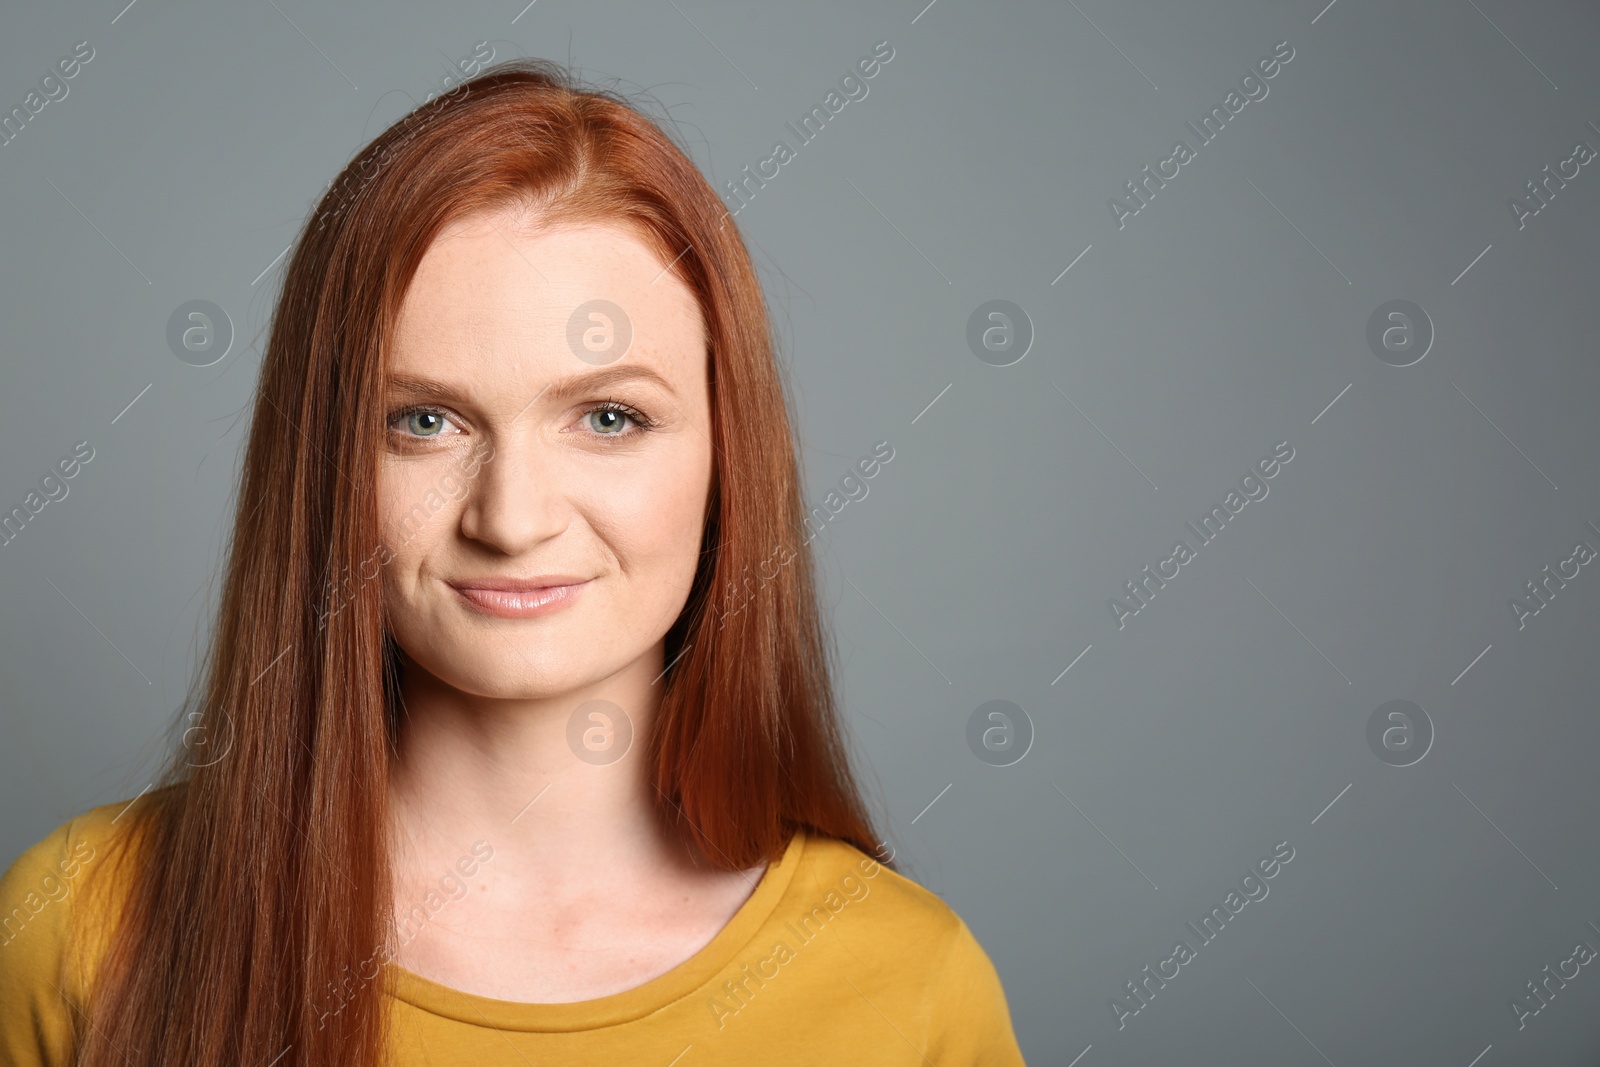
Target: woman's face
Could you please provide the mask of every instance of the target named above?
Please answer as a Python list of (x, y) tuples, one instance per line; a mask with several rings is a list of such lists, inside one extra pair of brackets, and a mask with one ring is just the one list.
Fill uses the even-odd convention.
[[(388, 443), (380, 474), (379, 501), (390, 562), (383, 569), (386, 616), (395, 640), (414, 663), (455, 689), (485, 697), (548, 698), (606, 679), (655, 650), (686, 602), (697, 565), (712, 474), (706, 337), (694, 297), (632, 231), (615, 224), (562, 225), (531, 237), (516, 231), (513, 215), (479, 214), (446, 229), (427, 251), (405, 297), (389, 354)], [(487, 586), (516, 582), (565, 586), (528, 592), (495, 592)]]

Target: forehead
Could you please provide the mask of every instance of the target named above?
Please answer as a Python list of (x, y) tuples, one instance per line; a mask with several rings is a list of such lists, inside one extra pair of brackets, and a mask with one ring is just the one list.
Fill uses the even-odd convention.
[[(676, 378), (704, 374), (706, 344), (699, 308), (691, 292), (631, 227), (615, 222), (560, 223), (532, 230), (507, 209), (472, 215), (446, 226), (425, 253), (403, 299), (390, 354), (390, 370), (396, 373), (455, 370), (471, 378), (528, 367), (561, 376), (609, 360), (592, 355), (596, 327), (629, 337), (620, 362), (645, 362)], [(597, 306), (603, 313), (599, 319), (588, 313)]]

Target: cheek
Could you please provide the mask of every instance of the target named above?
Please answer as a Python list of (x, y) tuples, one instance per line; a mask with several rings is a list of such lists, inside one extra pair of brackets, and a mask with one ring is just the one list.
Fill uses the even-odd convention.
[(609, 482), (606, 492), (591, 499), (586, 509), (592, 524), (613, 549), (623, 572), (685, 595), (691, 584), (698, 559), (711, 470), (708, 445), (640, 464), (621, 479)]
[(415, 572), (418, 559), (426, 554), (427, 547), (441, 536), (441, 531), (447, 528), (446, 516), (460, 506), (436, 491), (437, 474), (429, 470), (426, 464), (387, 463), (379, 471), (378, 501), (381, 536), (393, 557), (383, 570), (392, 577)]

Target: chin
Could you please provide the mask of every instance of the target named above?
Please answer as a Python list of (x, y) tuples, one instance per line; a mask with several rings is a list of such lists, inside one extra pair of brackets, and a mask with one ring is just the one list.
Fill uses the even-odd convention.
[(594, 656), (596, 648), (612, 645), (593, 640), (506, 636), (502, 639), (489, 635), (430, 647), (421, 657), (413, 656), (418, 665), (452, 688), (484, 698), (531, 699), (554, 697), (586, 687), (621, 670), (627, 662), (601, 661)]

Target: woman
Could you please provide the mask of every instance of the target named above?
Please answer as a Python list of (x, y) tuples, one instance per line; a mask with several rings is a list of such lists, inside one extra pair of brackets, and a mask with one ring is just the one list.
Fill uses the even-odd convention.
[(363, 150), (322, 198), (290, 261), (261, 374), (217, 627), (189, 728), (158, 788), (71, 820), (16, 861), (1, 884), (0, 1065), (734, 1063), (1021, 1064), (995, 968), (961, 919), (882, 856), (840, 741), (808, 551), (794, 444), (757, 276), (719, 199), (678, 146), (620, 97), (578, 89), (550, 64), (513, 60), (416, 109)]

